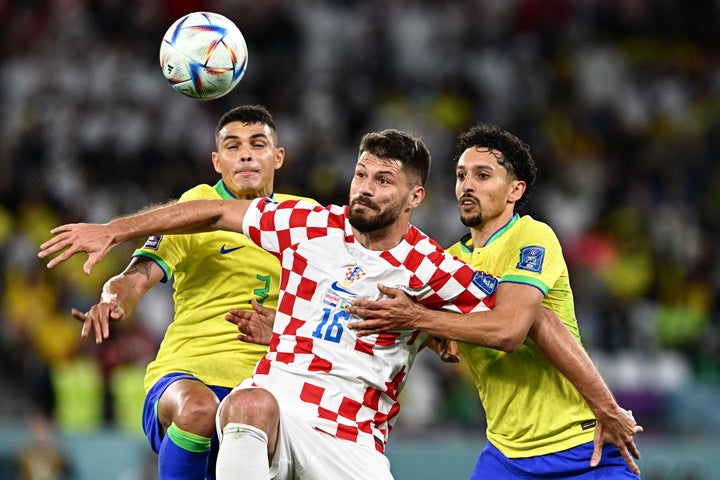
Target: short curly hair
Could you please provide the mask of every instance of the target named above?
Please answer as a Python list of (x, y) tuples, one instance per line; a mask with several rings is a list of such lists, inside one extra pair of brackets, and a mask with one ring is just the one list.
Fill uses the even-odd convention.
[(526, 189), (522, 197), (516, 204), (518, 208), (524, 206), (534, 193), (537, 179), (537, 167), (531, 155), (529, 146), (509, 131), (501, 129), (499, 126), (485, 123), (478, 123), (460, 134), (457, 139), (454, 148), (453, 164), (457, 166), (460, 156), (470, 147), (484, 148), (499, 153), (498, 163), (504, 167), (511, 176), (526, 183)]

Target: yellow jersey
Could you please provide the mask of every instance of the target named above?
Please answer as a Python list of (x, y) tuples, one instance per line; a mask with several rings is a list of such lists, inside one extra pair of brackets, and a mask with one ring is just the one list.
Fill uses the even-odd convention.
[[(243, 234), (223, 230), (203, 233), (157, 236), (150, 237), (142, 248), (135, 251), (133, 255), (150, 258), (164, 270), (166, 282), (173, 278), (175, 315), (164, 336), (155, 360), (147, 366), (144, 383), (146, 393), (163, 376), (172, 372), (189, 373), (209, 385), (232, 388), (251, 375), (257, 363), (268, 347), (237, 340), (238, 331), (235, 325), (224, 319), (230, 308), (252, 309), (250, 299), (255, 298), (264, 306), (275, 309), (277, 305), (280, 270), (279, 259), (257, 246)], [(178, 201), (205, 199), (235, 199), (221, 180), (215, 186), (199, 185), (184, 193)], [(289, 195), (275, 194), (272, 198), (278, 201), (301, 198)]]
[[(460, 342), (459, 348), (473, 376), (487, 417), (487, 439), (509, 458), (522, 458), (562, 451), (593, 440), (594, 430), (594, 415), (578, 391), (554, 366), (531, 339), (526, 339), (522, 346), (511, 353)], [(519, 217), (516, 213), (508, 224), (496, 232), (483, 246), (472, 249), (469, 233), (447, 251), (476, 268), (499, 278), (499, 282), (522, 283), (538, 289), (545, 295), (543, 306), (555, 312), (576, 338), (580, 341), (568, 271), (557, 236), (549, 226), (528, 216)]]

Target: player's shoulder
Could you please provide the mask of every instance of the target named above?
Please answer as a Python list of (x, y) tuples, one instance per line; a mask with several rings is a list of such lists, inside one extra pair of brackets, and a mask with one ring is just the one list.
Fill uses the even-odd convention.
[(544, 238), (557, 239), (557, 236), (551, 226), (546, 223), (539, 220), (535, 219), (529, 215), (524, 215), (519, 218), (513, 227), (516, 235), (527, 236), (540, 236)]
[(273, 199), (278, 202), (282, 202), (288, 200), (297, 200), (316, 205), (319, 205), (319, 202), (309, 197), (300, 196), (292, 194), (278, 193), (273, 193)]
[(426, 255), (439, 255), (443, 256), (447, 255), (444, 248), (434, 239), (415, 226), (411, 224), (405, 237), (405, 243), (416, 252)]
[(186, 201), (206, 199), (218, 199), (222, 197), (217, 193), (215, 188), (207, 184), (201, 184), (193, 187), (183, 193), (178, 200), (181, 202)]

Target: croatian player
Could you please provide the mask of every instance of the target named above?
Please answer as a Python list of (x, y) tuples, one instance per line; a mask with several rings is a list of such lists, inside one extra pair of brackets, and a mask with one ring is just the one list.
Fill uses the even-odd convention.
[[(217, 229), (242, 231), (253, 241), (280, 258), (282, 271), (278, 311), (268, 352), (258, 365), (251, 381), (235, 389), (221, 404), (218, 421), (222, 436), (217, 468), (218, 479), (240, 478), (315, 479), (392, 479), (384, 448), (400, 409), (398, 398), (418, 350), (426, 343), (427, 335), (416, 329), (360, 338), (346, 326), (355, 319), (344, 310), (357, 298), (379, 299), (377, 284), (381, 281), (403, 289), (428, 308), (467, 312), (486, 311), (491, 306), (497, 280), (446, 254), (438, 244), (408, 223), (411, 213), (423, 200), (431, 157), (424, 144), (410, 134), (391, 129), (363, 136), (351, 186), (349, 206), (318, 207), (298, 200), (278, 203), (262, 198), (247, 202), (197, 201), (160, 208), (103, 224), (70, 224), (53, 229), (55, 237), (41, 246), (40, 258), (62, 252), (47, 264), (49, 268), (81, 251), (90, 254), (84, 268), (87, 273), (116, 244), (153, 233), (185, 233)], [(537, 314), (544, 333), (537, 338), (539, 346), (553, 358), (560, 357), (564, 371), (574, 368), (573, 355), (557, 355), (556, 346), (570, 350), (573, 344), (561, 340), (570, 335), (556, 316)], [(504, 340), (490, 327), (477, 337), (480, 344), (501, 349)]]

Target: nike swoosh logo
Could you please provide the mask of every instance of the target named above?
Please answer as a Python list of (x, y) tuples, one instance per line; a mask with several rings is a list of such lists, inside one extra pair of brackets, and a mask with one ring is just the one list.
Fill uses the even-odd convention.
[(337, 281), (332, 283), (331, 288), (334, 290), (343, 292), (354, 296), (355, 294), (352, 292), (345, 289), (339, 285)]
[(224, 243), (221, 247), (220, 252), (222, 255), (227, 254), (240, 249), (243, 248), (244, 248), (244, 246), (240, 246), (232, 248), (226, 248)]

